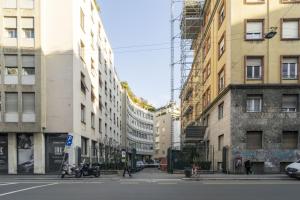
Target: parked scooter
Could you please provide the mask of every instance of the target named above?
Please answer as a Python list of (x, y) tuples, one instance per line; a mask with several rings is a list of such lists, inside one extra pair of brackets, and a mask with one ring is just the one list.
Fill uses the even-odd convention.
[(76, 171), (78, 171), (77, 167), (76, 167), (73, 165), (68, 164), (67, 160), (66, 162), (63, 163), (61, 173), (61, 178), (64, 178), (66, 174), (67, 175), (72, 176), (76, 176)]
[(91, 165), (89, 163), (85, 163), (85, 161), (83, 161), (78, 169), (78, 170), (75, 171), (75, 177), (78, 178), (79, 178), (83, 176), (91, 176), (100, 177), (100, 167), (96, 165), (89, 166)]

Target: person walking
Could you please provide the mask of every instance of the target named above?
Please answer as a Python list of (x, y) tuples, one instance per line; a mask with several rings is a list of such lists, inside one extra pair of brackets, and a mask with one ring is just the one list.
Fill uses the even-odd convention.
[(129, 177), (131, 177), (131, 173), (130, 172), (131, 168), (131, 164), (129, 159), (128, 158), (127, 156), (125, 163), (124, 164), (123, 178), (124, 176), (125, 178), (126, 171), (128, 173)]
[(252, 174), (251, 166), (251, 162), (252, 161), (249, 160), (245, 161), (244, 165), (246, 170), (246, 173), (247, 175)]

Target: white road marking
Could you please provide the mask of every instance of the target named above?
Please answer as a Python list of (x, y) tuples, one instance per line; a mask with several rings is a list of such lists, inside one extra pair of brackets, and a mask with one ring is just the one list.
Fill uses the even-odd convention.
[(18, 183), (13, 182), (15, 183), (10, 182), (8, 183), (0, 183), (0, 186), (13, 185)]
[(174, 182), (161, 182), (157, 184), (162, 185), (175, 185), (179, 183)]
[(0, 194), (0, 197), (16, 193), (25, 191), (34, 189), (50, 186), (59, 184), (57, 183), (52, 183), (50, 184), (35, 186), (31, 187), (22, 189), (9, 192)]
[(133, 185), (137, 185), (139, 183), (137, 182), (120, 182), (120, 184)]

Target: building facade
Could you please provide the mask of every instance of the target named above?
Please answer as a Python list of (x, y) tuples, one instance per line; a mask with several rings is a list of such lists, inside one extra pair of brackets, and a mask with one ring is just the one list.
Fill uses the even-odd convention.
[(139, 103), (133, 101), (131, 93), (129, 90), (124, 88), (123, 99), (123, 117), (122, 121), (123, 125), (122, 146), (130, 155), (136, 154), (136, 159), (141, 160), (148, 160), (153, 158), (154, 152), (154, 113), (151, 109), (147, 109)]
[[(155, 141), (155, 151), (154, 158), (156, 159), (160, 159), (167, 158), (168, 149), (173, 145), (173, 149), (181, 150), (180, 149), (180, 112), (178, 107), (174, 104), (169, 104), (165, 106), (157, 109), (155, 113), (154, 121)], [(174, 121), (173, 130), (173, 135), (171, 135), (172, 123), (172, 117)]]
[[(187, 116), (193, 116), (194, 123), (206, 127), (205, 134), (203, 139), (208, 147), (207, 158), (212, 161), (213, 169), (238, 173), (242, 173), (244, 169), (241, 163), (247, 160), (252, 161), (254, 173), (270, 173), (283, 171), (286, 165), (300, 158), (300, 147), (299, 136), (300, 128), (299, 97), (300, 93), (299, 64), (300, 59), (299, 54), (300, 48), (299, 13), (300, 5), (298, 0), (283, 0), (279, 1), (263, 0), (246, 0), (242, 1), (228, 0), (206, 0), (204, 6), (202, 16), (203, 21), (201, 29), (193, 44), (195, 55), (193, 66), (190, 76), (182, 93), (182, 100), (186, 106), (189, 100), (200, 106), (193, 110), (186, 110)], [(269, 36), (276, 31), (278, 33), (273, 37)]]
[(94, 0), (1, 0), (0, 5), (0, 39), (0, 100), (0, 173), (19, 174), (39, 174), (50, 173), (58, 171), (62, 161), (66, 137), (69, 133), (74, 137), (72, 146), (68, 151), (69, 163), (78, 163), (84, 159), (90, 162), (102, 161), (111, 163), (115, 162), (114, 156), (117, 152), (121, 143), (121, 132), (122, 88), (115, 70), (113, 53), (104, 30), (102, 22), (99, 16), (99, 9)]

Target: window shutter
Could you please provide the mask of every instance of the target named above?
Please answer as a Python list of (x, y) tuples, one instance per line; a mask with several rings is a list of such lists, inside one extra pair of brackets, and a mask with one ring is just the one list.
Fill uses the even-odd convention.
[(299, 22), (297, 21), (285, 21), (284, 23), (283, 21), (282, 28), (282, 35), (283, 33), (282, 37), (285, 38), (297, 38), (300, 36), (298, 35), (299, 29)]
[(284, 58), (283, 61), (283, 63), (293, 63), (297, 64), (298, 63), (298, 59), (296, 58)]
[(15, 17), (5, 17), (4, 19), (4, 23), (6, 28), (15, 28), (13, 29), (17, 28), (17, 18)]
[(35, 113), (35, 94), (33, 93), (23, 93), (22, 96), (22, 101), (23, 113)]
[(5, 66), (10, 67), (14, 67), (18, 66), (17, 63), (17, 55), (5, 55)]
[(298, 99), (297, 95), (284, 95), (282, 101), (283, 108), (295, 108), (297, 107), (297, 103)]
[(17, 6), (17, 0), (4, 0), (3, 5), (4, 8), (16, 8)]
[(282, 143), (284, 149), (297, 149), (298, 145), (298, 132), (283, 132)]
[(247, 149), (261, 149), (262, 147), (262, 132), (248, 132), (247, 135)]
[(22, 58), (22, 67), (35, 67), (35, 56), (29, 55), (23, 55)]
[(262, 33), (262, 22), (247, 22), (247, 33)]
[(6, 93), (5, 96), (5, 105), (6, 113), (17, 113), (18, 111), (18, 94), (16, 93)]
[(261, 66), (261, 59), (251, 58), (249, 59), (248, 57), (247, 62), (247, 66)]
[(30, 9), (34, 8), (34, 0), (21, 0), (20, 3), (20, 7), (23, 8)]
[(27, 18), (22, 18), (22, 25), (21, 23), (22, 28), (24, 28), (33, 29), (34, 27), (34, 18), (29, 18), (25, 17)]

